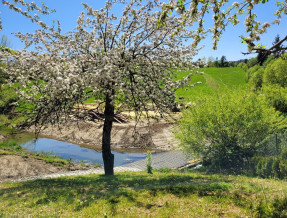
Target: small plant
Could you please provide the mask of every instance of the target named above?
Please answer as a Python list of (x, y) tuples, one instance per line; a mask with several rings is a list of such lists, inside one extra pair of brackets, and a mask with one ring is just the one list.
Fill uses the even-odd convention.
[(97, 168), (101, 167), (101, 164), (97, 162), (93, 162), (92, 165), (93, 167)]
[(146, 161), (147, 167), (147, 173), (152, 174), (152, 156), (151, 151), (147, 151), (147, 157)]
[(81, 166), (85, 166), (85, 164), (83, 160), (80, 160), (80, 164)]
[(159, 170), (161, 171), (159, 172), (166, 173), (167, 173), (171, 171), (169, 168), (163, 168)]

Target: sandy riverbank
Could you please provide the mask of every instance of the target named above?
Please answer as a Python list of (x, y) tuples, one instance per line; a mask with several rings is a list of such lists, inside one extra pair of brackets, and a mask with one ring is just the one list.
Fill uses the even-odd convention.
[[(163, 151), (172, 150), (178, 146), (179, 142), (174, 138), (173, 133), (173, 124), (168, 123), (164, 122), (157, 122), (151, 123), (149, 127), (146, 123), (139, 123), (135, 129), (135, 122), (129, 122), (127, 123), (114, 123), (112, 131), (112, 149), (138, 149), (161, 150)], [(65, 125), (57, 126), (45, 126), (41, 132), (41, 135), (81, 145), (98, 150), (101, 150), (101, 146), (103, 123), (98, 122), (68, 121)], [(33, 128), (29, 129), (30, 132), (34, 131)]]

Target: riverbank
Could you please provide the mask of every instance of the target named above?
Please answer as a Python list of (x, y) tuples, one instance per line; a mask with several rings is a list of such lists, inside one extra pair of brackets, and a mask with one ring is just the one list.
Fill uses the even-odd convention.
[(49, 155), (42, 153), (32, 153), (23, 148), (19, 145), (12, 143), (0, 142), (0, 181), (8, 181), (21, 179), (21, 178), (37, 176), (55, 173), (79, 170), (85, 170), (90, 169), (95, 167), (91, 165), (77, 164), (72, 162), (58, 157)]
[[(132, 151), (137, 152), (146, 150), (159, 151), (165, 151), (172, 150), (177, 147), (178, 143), (173, 137), (173, 124), (163, 122), (151, 123), (149, 127), (144, 123), (139, 123), (135, 129), (135, 122), (129, 122), (127, 123), (115, 123), (112, 132), (112, 151)], [(71, 163), (65, 167), (51, 163), (34, 156), (38, 154), (23, 154), (0, 150), (1, 159), (0, 162), (0, 180), (5, 181), (10, 180), (18, 180), (22, 178), (35, 177), (51, 174), (67, 173), (76, 170), (84, 170), (91, 169), (92, 165), (88, 167), (78, 164)], [(87, 147), (96, 150), (101, 150), (102, 123), (98, 122), (69, 121), (65, 125), (55, 126), (46, 126), (41, 132), (41, 137), (49, 137), (55, 139), (80, 145), (82, 147)], [(11, 141), (17, 141), (19, 145), (24, 142), (29, 141), (33, 134), (14, 134), (9, 136), (7, 132), (8, 136), (1, 137), (9, 141), (11, 136), (12, 136)], [(34, 128), (30, 128), (28, 132), (33, 132)], [(133, 137), (134, 131), (136, 131), (135, 137)], [(18, 140), (13, 140), (19, 138)]]
[[(112, 131), (111, 142), (111, 147), (113, 150), (128, 149), (142, 149), (156, 151), (165, 151), (172, 150), (178, 147), (179, 143), (173, 136), (173, 130), (174, 124), (163, 122), (152, 122), (149, 127), (146, 123), (143, 122), (136, 124), (133, 120), (126, 123), (114, 123)], [(76, 144), (96, 150), (101, 150), (102, 132), (103, 124), (102, 122), (80, 121), (69, 121), (62, 125), (49, 125), (44, 127), (41, 131), (41, 136), (46, 136), (51, 138)], [(29, 128), (28, 132), (34, 132), (34, 128)]]

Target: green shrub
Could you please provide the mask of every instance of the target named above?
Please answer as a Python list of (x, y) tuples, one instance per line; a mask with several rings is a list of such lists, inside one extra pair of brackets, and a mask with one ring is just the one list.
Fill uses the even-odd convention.
[(279, 167), (281, 176), (281, 178), (287, 178), (287, 150), (284, 150), (281, 154), (281, 159), (279, 163)]
[(256, 57), (252, 58), (250, 58), (247, 62), (247, 67), (250, 68), (256, 65), (257, 63), (258, 65), (258, 61)]
[(265, 98), (265, 99), (269, 105), (275, 108), (276, 110), (286, 114), (287, 112), (287, 87), (281, 87), (280, 85), (276, 84), (272, 85), (266, 86), (263, 87), (263, 91)]
[(147, 157), (146, 161), (147, 167), (147, 173), (152, 174), (152, 155), (151, 151), (147, 151)]
[(261, 67), (257, 65), (253, 67), (248, 70), (248, 74), (249, 82), (253, 88), (258, 89), (260, 89), (262, 86), (263, 81), (264, 69)]
[(274, 158), (273, 161), (272, 166), (274, 178), (281, 178), (281, 174), (279, 166), (280, 160), (279, 158)]
[(272, 178), (274, 177), (273, 168), (271, 167), (276, 167), (276, 165), (273, 165), (274, 159), (273, 157), (262, 157), (258, 159), (257, 158), (258, 162), (256, 166), (256, 175), (261, 177), (264, 178)]
[(261, 69), (262, 67), (258, 65), (256, 65), (247, 70), (248, 80), (249, 82), (250, 79), (258, 69)]
[(0, 114), (2, 114), (9, 113), (12, 109), (14, 107), (14, 103), (18, 100), (18, 96), (14, 90), (11, 88), (5, 87), (0, 90)]
[(287, 178), (287, 150), (284, 150), (279, 157), (273, 156), (270, 157), (258, 156), (253, 157), (250, 162), (250, 170), (252, 175), (254, 176), (258, 176), (264, 178), (274, 178), (283, 179)]
[(273, 205), (271, 206), (273, 206), (271, 214), (272, 214), (272, 217), (287, 217), (287, 197), (286, 197), (282, 199), (278, 199), (278, 198), (273, 201)]
[(275, 58), (272, 54), (271, 56), (269, 56), (265, 62), (264, 61), (263, 66), (264, 68), (275, 60)]
[(283, 150), (281, 154), (281, 159), (283, 160), (287, 160), (287, 150)]
[(283, 199), (276, 198), (272, 201), (269, 203), (261, 201), (257, 207), (256, 206), (255, 210), (257, 214), (256, 217), (272, 217), (276, 218), (283, 217), (287, 217), (287, 197), (281, 198)]
[(274, 61), (273, 61), (269, 64), (267, 66), (264, 73), (263, 79), (263, 83), (267, 85), (271, 85), (276, 84), (280, 85), (282, 87), (286, 87), (287, 85), (287, 60), (284, 58), (279, 58)]
[(231, 171), (236, 171), (241, 170), (243, 166), (247, 163), (250, 158), (256, 155), (261, 143), (272, 134), (286, 127), (286, 122), (279, 112), (276, 112), (274, 108), (268, 106), (261, 96), (257, 96), (251, 93), (234, 93), (226, 91), (215, 96), (207, 96), (198, 100), (199, 104), (183, 112), (183, 116), (179, 123), (179, 128), (175, 134), (180, 139), (182, 147), (189, 153), (203, 158), (203, 164), (211, 167), (215, 169), (223, 169)]
[(238, 67), (242, 68), (246, 73), (248, 69), (248, 68), (247, 64), (242, 62), (243, 63), (238, 64)]

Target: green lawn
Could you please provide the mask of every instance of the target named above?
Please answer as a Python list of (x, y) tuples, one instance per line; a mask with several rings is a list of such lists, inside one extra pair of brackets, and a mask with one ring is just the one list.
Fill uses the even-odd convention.
[[(189, 87), (182, 88), (176, 91), (177, 98), (181, 97), (185, 98), (181, 101), (189, 102), (194, 100), (194, 99), (203, 95), (208, 95), (212, 93), (217, 90), (224, 91), (224, 89), (238, 89), (245, 88), (248, 86), (246, 82), (246, 72), (241, 69), (242, 68), (236, 67), (221, 68), (217, 68), (211, 67), (213, 68), (203, 68), (198, 71), (200, 72), (204, 72), (204, 74), (194, 74), (191, 78), (191, 82), (189, 83)], [(188, 72), (184, 72), (186, 73), (181, 73), (178, 77), (179, 80), (188, 74)], [(202, 82), (201, 84), (197, 84), (198, 81)], [(191, 84), (195, 84), (194, 88)]]
[(114, 176), (91, 175), (85, 176), (31, 181), (18, 183), (0, 183), (0, 217), (10, 217), (14, 216), (29, 217), (123, 217), (179, 217), (183, 216), (190, 217), (213, 217), (222, 216), (229, 217), (244, 216), (269, 215), (277, 211), (286, 215), (287, 211), (287, 201), (285, 206), (282, 199), (287, 200), (286, 196), (287, 190), (287, 182), (268, 179), (249, 178), (241, 176), (220, 175), (216, 174), (210, 175), (202, 173), (189, 171), (172, 171), (170, 172), (156, 172), (151, 175), (145, 172), (131, 173), (121, 173)]

